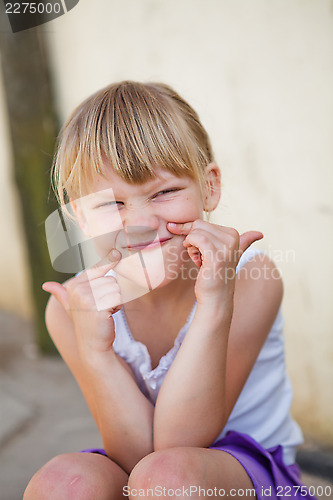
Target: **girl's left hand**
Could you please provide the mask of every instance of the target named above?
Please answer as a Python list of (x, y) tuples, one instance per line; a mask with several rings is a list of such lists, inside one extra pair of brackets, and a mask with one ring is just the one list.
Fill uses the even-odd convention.
[(168, 223), (167, 228), (171, 233), (186, 236), (183, 244), (187, 249), (189, 255), (192, 260), (200, 269), (197, 278), (195, 288), (195, 292), (198, 304), (202, 304), (206, 303), (210, 305), (215, 302), (218, 307), (222, 300), (228, 297), (232, 298), (235, 284), (236, 267), (242, 254), (252, 243), (263, 238), (263, 233), (256, 231), (250, 231), (239, 235), (236, 229), (213, 224), (199, 219), (193, 222), (181, 223)]

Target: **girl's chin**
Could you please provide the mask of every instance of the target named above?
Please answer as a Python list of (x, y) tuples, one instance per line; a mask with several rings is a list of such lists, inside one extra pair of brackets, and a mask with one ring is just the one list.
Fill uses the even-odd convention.
[(193, 269), (179, 262), (171, 262), (156, 267), (151, 265), (145, 266), (135, 269), (126, 269), (122, 266), (116, 267), (115, 270), (120, 287), (131, 291), (131, 293), (147, 293), (155, 289), (159, 289), (177, 280), (196, 279), (198, 269), (195, 265)]
[[(123, 292), (124, 298), (130, 296), (131, 298), (126, 300), (132, 300), (155, 289), (163, 287), (182, 276), (184, 268), (187, 268), (190, 260), (187, 252), (182, 243), (183, 239), (174, 244), (167, 243), (164, 245), (156, 246), (131, 253), (123, 253), (121, 260), (114, 268), (120, 286)], [(104, 249), (103, 255), (108, 255)]]

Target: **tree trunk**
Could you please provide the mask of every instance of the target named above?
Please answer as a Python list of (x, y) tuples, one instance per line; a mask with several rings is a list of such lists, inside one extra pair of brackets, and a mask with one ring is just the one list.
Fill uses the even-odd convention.
[(52, 95), (43, 33), (39, 27), (12, 34), (8, 20), (1, 8), (0, 41), (1, 59), (10, 128), (16, 182), (21, 202), (22, 216), (28, 250), (35, 317), (36, 331), (39, 348), (44, 352), (57, 352), (45, 328), (44, 313), (48, 294), (41, 289), (41, 283), (50, 280), (63, 281), (69, 276), (57, 273), (52, 269), (45, 236), (44, 223), (48, 215), (58, 207), (50, 187), (50, 173), (56, 138), (59, 130)]

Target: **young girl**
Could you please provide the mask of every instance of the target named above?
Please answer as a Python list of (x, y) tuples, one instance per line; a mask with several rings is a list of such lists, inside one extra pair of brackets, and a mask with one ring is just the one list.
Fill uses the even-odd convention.
[(261, 252), (248, 248), (263, 235), (253, 230), (240, 236), (235, 229), (210, 223), (204, 217), (216, 208), (220, 197), (220, 171), (214, 160), (207, 134), (194, 110), (169, 86), (125, 81), (97, 92), (76, 109), (63, 129), (54, 170), (60, 205), (69, 202), (85, 237), (93, 239), (101, 261), (63, 284), (48, 282), (42, 286), (51, 295), (46, 312), (46, 323), (53, 341), (79, 383), (102, 437), (104, 449), (60, 455), (49, 462), (31, 479), (23, 499), (90, 500), (119, 499), (125, 497), (182, 497), (222, 496), (264, 498), (310, 498), (301, 482), (295, 456), (296, 448), (302, 441), (301, 431), (290, 415), (292, 392), (285, 368), (283, 326), (281, 313), (282, 283), (273, 262)]

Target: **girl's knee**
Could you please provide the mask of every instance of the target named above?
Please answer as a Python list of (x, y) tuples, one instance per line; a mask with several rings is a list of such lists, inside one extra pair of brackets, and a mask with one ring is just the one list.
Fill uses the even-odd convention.
[[(133, 492), (133, 496), (141, 490), (148, 491), (148, 496), (164, 496), (168, 497), (167, 490), (180, 491), (188, 489), (192, 486), (199, 485), (202, 475), (202, 462), (192, 453), (186, 448), (172, 448), (155, 452), (145, 457), (135, 466), (130, 475), (128, 485), (128, 492)], [(176, 495), (182, 497), (182, 494)]]
[(50, 500), (62, 499), (63, 500), (98, 500), (111, 499), (114, 493), (117, 498), (119, 495), (119, 490), (126, 484), (127, 478), (126, 473), (110, 460), (100, 455), (72, 453), (57, 456), (44, 465), (31, 479), (25, 491), (23, 500), (41, 500), (47, 498)]
[(88, 493), (91, 487), (89, 483), (91, 482), (90, 476), (85, 469), (79, 462), (74, 453), (72, 454), (66, 454), (57, 456), (45, 464), (31, 479), (26, 489), (23, 499), (28, 500), (32, 499), (37, 500), (44, 498), (54, 499), (57, 498), (68, 499), (83, 498), (89, 498)]

